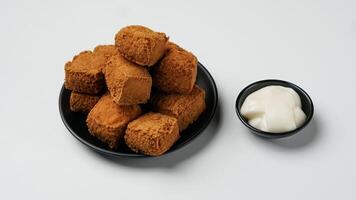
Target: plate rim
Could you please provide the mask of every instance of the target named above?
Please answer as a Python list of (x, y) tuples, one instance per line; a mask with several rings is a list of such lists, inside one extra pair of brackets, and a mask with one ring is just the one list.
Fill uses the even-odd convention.
[[(62, 105), (62, 97), (65, 87), (63, 82), (59, 95), (59, 99), (58, 103), (60, 116), (62, 121), (64, 125), (71, 134), (73, 136), (83, 144), (90, 148), (91, 149), (99, 153), (114, 157), (133, 157), (137, 158), (146, 157), (151, 157), (146, 155), (138, 153), (132, 154), (123, 153), (107, 150), (92, 144), (83, 139), (78, 135), (74, 132), (69, 124), (65, 119), (63, 110)], [(162, 155), (160, 156), (163, 156), (169, 154), (178, 150), (184, 147), (199, 136), (208, 126), (211, 122), (214, 117), (215, 116), (218, 105), (218, 92), (216, 84), (214, 79), (208, 70), (198, 61), (198, 67), (206, 73), (208, 78), (212, 84), (214, 93), (215, 93), (213, 103), (213, 107), (212, 112), (208, 119), (195, 133), (194, 135), (189, 138), (190, 139), (184, 141), (174, 148), (169, 150)]]

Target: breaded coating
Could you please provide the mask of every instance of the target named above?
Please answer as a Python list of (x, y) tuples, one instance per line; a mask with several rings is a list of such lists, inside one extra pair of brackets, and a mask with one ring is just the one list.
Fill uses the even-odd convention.
[(161, 114), (157, 113), (148, 113), (131, 122), (128, 124), (124, 138), (126, 143), (129, 148), (136, 152), (140, 152), (147, 155), (153, 156), (157, 156), (161, 155), (167, 151), (177, 141), (179, 137), (179, 130), (177, 120), (176, 118)]
[(206, 106), (205, 101), (205, 91), (201, 88), (195, 85), (191, 93), (187, 94), (159, 94), (152, 98), (153, 110), (160, 113), (175, 117), (178, 121), (180, 131), (186, 130), (187, 126), (197, 120), (201, 113), (205, 110)]
[(123, 137), (127, 124), (131, 121), (137, 118), (142, 113), (141, 109), (138, 105), (126, 106), (120, 106), (115, 103), (109, 94), (105, 94), (105, 95), (101, 97), (99, 101), (89, 113), (86, 121), (90, 134), (96, 137), (103, 142), (107, 144), (111, 148), (116, 148), (119, 141)]
[(93, 54), (96, 54), (104, 56), (106, 59), (106, 61), (111, 57), (115, 55), (118, 55), (119, 53), (118, 48), (114, 45), (99, 45), (95, 47), (93, 52), (95, 53)]
[(104, 77), (102, 73), (102, 69), (105, 65), (106, 61), (105, 57), (98, 55), (94, 54), (90, 51), (83, 51), (78, 55), (74, 57), (72, 61), (65, 64), (65, 88), (76, 92), (92, 94), (97, 94), (103, 91), (105, 84)]
[(70, 101), (70, 107), (71, 111), (76, 112), (78, 112), (89, 113), (92, 108), (93, 108), (100, 98), (102, 96), (98, 95), (93, 95), (81, 93), (78, 93), (73, 91), (71, 92)]
[(115, 38), (115, 43), (118, 48), (121, 55), (130, 61), (138, 64), (144, 66), (153, 66), (164, 54), (166, 50), (166, 45), (168, 38), (164, 33), (156, 32), (146, 27), (138, 25), (133, 25), (122, 28), (116, 35)]
[(195, 83), (197, 74), (197, 58), (191, 53), (183, 49), (177, 45), (169, 41), (167, 52), (163, 58), (154, 68), (152, 74), (153, 82), (153, 86), (159, 90), (168, 93), (187, 94), (191, 92)]
[(113, 98), (116, 103), (120, 105), (131, 105), (145, 103), (150, 98), (150, 94), (152, 85), (152, 79), (148, 71), (144, 68), (133, 63), (128, 61), (121, 56), (117, 55), (110, 58), (104, 71), (106, 83), (109, 91)]

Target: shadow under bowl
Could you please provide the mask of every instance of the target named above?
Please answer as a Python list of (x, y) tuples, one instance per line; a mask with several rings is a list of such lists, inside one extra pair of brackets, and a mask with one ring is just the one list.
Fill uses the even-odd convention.
[[(286, 81), (273, 79), (266, 79), (268, 80), (263, 80), (255, 82), (249, 85), (242, 90), (237, 97), (235, 106), (236, 112), (241, 122), (255, 134), (267, 138), (281, 138), (290, 136), (299, 132), (307, 126), (311, 120), (314, 112), (314, 108), (312, 100), (308, 94), (304, 90), (298, 86), (292, 83)], [(268, 86), (272, 86), (270, 85), (275, 85), (287, 87), (292, 88), (299, 96), (301, 100), (302, 105), (302, 109), (306, 115), (306, 119), (304, 123), (299, 127), (293, 130), (287, 132), (277, 133), (273, 133), (260, 130), (254, 127), (249, 124), (247, 119), (243, 117), (240, 111), (243, 103), (247, 97), (252, 93), (262, 88)]]

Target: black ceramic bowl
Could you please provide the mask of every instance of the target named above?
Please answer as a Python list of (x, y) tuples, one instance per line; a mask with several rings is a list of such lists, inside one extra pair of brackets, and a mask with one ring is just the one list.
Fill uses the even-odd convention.
[[(254, 133), (260, 136), (268, 138), (280, 138), (290, 136), (298, 132), (307, 126), (313, 117), (314, 109), (312, 100), (306, 92), (298, 86), (292, 83), (286, 81), (280, 80), (270, 79), (268, 80), (264, 80), (253, 83), (244, 88), (239, 94), (236, 100), (235, 108), (238, 116), (242, 123), (247, 127)], [(258, 129), (254, 127), (249, 124), (247, 119), (242, 116), (240, 112), (241, 107), (247, 96), (256, 91), (262, 88), (268, 86), (272, 85), (277, 85), (292, 88), (297, 92), (300, 97), (302, 105), (302, 109), (306, 115), (306, 119), (303, 125), (294, 130), (286, 132), (280, 133), (272, 133), (263, 131)]]
[[(114, 150), (107, 147), (107, 145), (103, 143), (96, 138), (89, 134), (86, 124), (86, 115), (81, 113), (71, 112), (69, 105), (69, 101), (71, 92), (62, 86), (59, 97), (59, 110), (63, 123), (72, 135), (81, 142), (95, 151), (109, 156), (116, 157), (146, 157), (142, 154), (138, 154), (130, 150), (122, 140), (117, 149)], [(213, 78), (204, 66), (200, 63), (198, 63), (198, 71), (196, 84), (205, 90), (206, 94), (206, 109), (199, 117), (196, 121), (180, 134), (181, 135), (178, 141), (166, 153), (172, 152), (184, 146), (197, 137), (209, 124), (213, 118), (218, 104), (218, 95), (216, 86)]]

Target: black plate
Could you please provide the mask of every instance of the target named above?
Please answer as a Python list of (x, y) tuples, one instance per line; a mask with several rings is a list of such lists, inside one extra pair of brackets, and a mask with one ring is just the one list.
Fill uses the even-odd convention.
[[(92, 149), (100, 153), (111, 156), (118, 157), (124, 156), (131, 157), (144, 157), (144, 155), (136, 153), (132, 151), (126, 146), (124, 142), (121, 142), (116, 150), (111, 150), (103, 143), (94, 137), (89, 134), (86, 124), (86, 115), (70, 111), (69, 102), (71, 92), (62, 86), (59, 97), (59, 111), (63, 122), (71, 134), (81, 142)], [(218, 97), (217, 89), (214, 80), (210, 74), (204, 66), (200, 63), (198, 63), (197, 85), (205, 89), (206, 93), (206, 109), (197, 120), (181, 133), (181, 137), (171, 148), (167, 153), (172, 152), (184, 146), (198, 136), (208, 125), (213, 118), (217, 107)]]
[[(237, 97), (235, 106), (236, 112), (240, 120), (244, 125), (250, 129), (252, 133), (267, 138), (272, 138), (270, 139), (287, 137), (297, 133), (306, 127), (312, 119), (314, 111), (314, 108), (312, 100), (308, 94), (304, 90), (298, 86), (292, 83), (286, 81), (273, 79), (264, 80), (255, 82), (249, 85), (242, 90)], [(244, 118), (240, 112), (241, 107), (247, 96), (256, 91), (262, 88), (271, 85), (278, 85), (291, 88), (298, 94), (301, 100), (302, 105), (302, 109), (306, 115), (306, 120), (301, 126), (296, 129), (287, 132), (279, 133), (272, 133), (263, 131), (251, 126), (246, 118)]]

